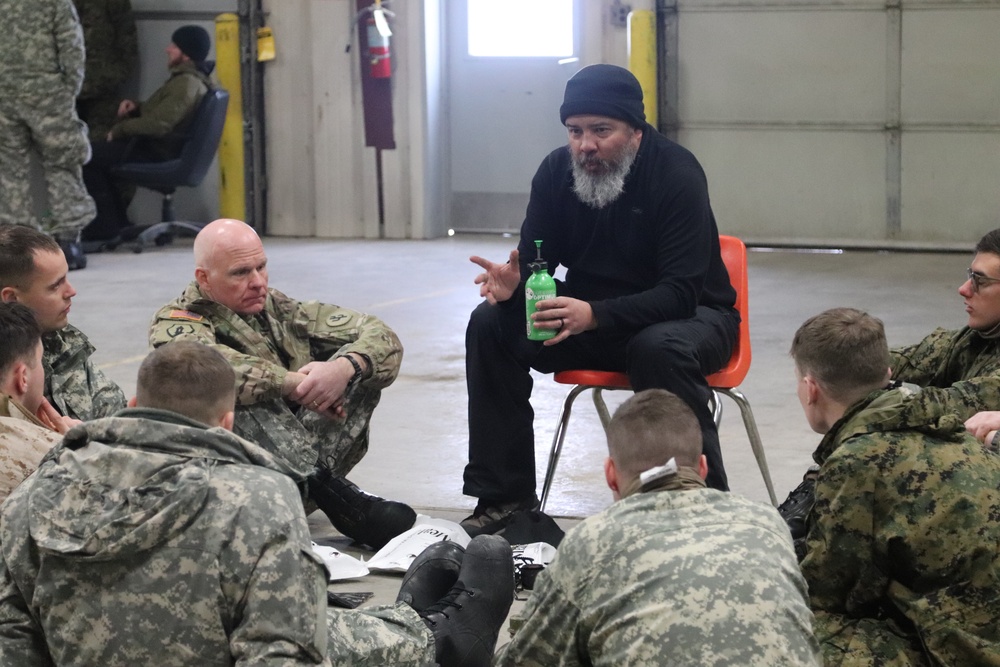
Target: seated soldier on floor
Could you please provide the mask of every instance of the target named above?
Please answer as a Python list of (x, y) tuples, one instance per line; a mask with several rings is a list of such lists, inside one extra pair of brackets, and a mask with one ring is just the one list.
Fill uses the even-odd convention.
[(471, 541), (456, 584), (431, 607), (417, 611), (406, 604), (360, 610), (327, 609), (325, 568), (312, 551), (300, 497), (287, 466), (262, 449), (230, 432), (234, 419), (235, 375), (229, 363), (217, 352), (197, 342), (177, 342), (155, 349), (141, 364), (133, 406), (113, 417), (77, 425), (0, 509), (0, 666), (63, 665), (187, 667), (195, 665), (283, 665), (422, 666), (466, 667), (481, 646), (491, 652), (514, 595), (511, 548), (498, 536), (482, 536)]
[(820, 467), (816, 476), (815, 503), (805, 520), (807, 535), (802, 566), (815, 616), (814, 627), (827, 665), (942, 666), (1000, 665), (1000, 457), (988, 452), (965, 430), (962, 420), (933, 392), (913, 386), (890, 387), (890, 357), (882, 322), (860, 311), (838, 307), (807, 320), (796, 333), (790, 350), (796, 366), (798, 396), (811, 428), (824, 436), (812, 457)]
[(16, 486), (35, 470), (44, 455), (58, 442), (74, 420), (63, 418), (55, 412), (42, 395), (44, 386), (44, 372), (42, 358), (41, 330), (31, 310), (18, 303), (0, 303), (0, 340), (5, 341), (0, 347), (0, 502), (4, 501)]
[(68, 280), (68, 265), (62, 250), (54, 240), (30, 227), (1, 225), (0, 230), (0, 299), (5, 302), (19, 302), (32, 310), (42, 330), (43, 360), (45, 375), (44, 395), (48, 402), (63, 416), (84, 421), (112, 415), (125, 406), (125, 396), (121, 389), (94, 366), (90, 358), (96, 349), (81, 331), (68, 322), (72, 299), (77, 293)]
[(690, 666), (719, 665), (773, 667), (819, 665), (819, 649), (813, 637), (805, 587), (786, 528), (774, 508), (705, 486), (707, 463), (702, 451), (701, 428), (692, 410), (679, 397), (659, 388), (638, 392), (618, 408), (607, 430), (609, 455), (605, 462), (606, 479), (616, 501), (607, 509), (567, 532), (551, 565), (539, 575), (524, 613), (524, 624), (498, 656), (494, 664), (545, 667), (554, 665), (643, 666), (662, 664)]
[(180, 297), (159, 310), (151, 323), (150, 342), (154, 348), (172, 341), (195, 340), (212, 346), (228, 359), (237, 373), (237, 404), (234, 431), (280, 458), (300, 481), (308, 477), (309, 495), (342, 534), (377, 549), (413, 525), (417, 516), (410, 507), (364, 493), (344, 477), (368, 451), (369, 422), (383, 390), (397, 378), (403, 349), (395, 333), (377, 317), (333, 305), (313, 301), (299, 302), (268, 286), (267, 256), (255, 229), (238, 220), (220, 219), (207, 225), (194, 240), (195, 278)]
[[(918, 343), (893, 349), (890, 353), (892, 379), (924, 387), (925, 400), (937, 400), (943, 408), (967, 420), (980, 411), (1000, 410), (1000, 283), (1000, 228), (983, 235), (978, 243), (965, 280), (958, 289), (968, 315), (966, 326), (952, 330), (939, 328)], [(803, 481), (779, 507), (779, 511), (789, 524), (795, 538), (800, 540), (804, 535), (804, 519), (812, 505), (815, 470), (815, 465), (806, 475)], [(972, 429), (981, 425), (978, 420), (971, 423)]]

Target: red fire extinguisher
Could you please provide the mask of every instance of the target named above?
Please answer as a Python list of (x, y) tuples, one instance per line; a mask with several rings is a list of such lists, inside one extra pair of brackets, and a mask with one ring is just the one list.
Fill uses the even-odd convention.
[(389, 48), (389, 35), (387, 30), (379, 30), (375, 18), (368, 18), (366, 22), (367, 26), (368, 52), (370, 64), (370, 73), (373, 78), (389, 78), (391, 73), (391, 62)]

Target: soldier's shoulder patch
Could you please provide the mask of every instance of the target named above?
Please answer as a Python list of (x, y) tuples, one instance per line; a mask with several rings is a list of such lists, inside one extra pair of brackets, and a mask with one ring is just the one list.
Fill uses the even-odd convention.
[(168, 316), (169, 319), (183, 319), (197, 322), (204, 320), (203, 316), (193, 312), (185, 310), (176, 309), (171, 311)]
[(345, 319), (349, 318), (349, 315), (345, 313), (334, 313), (327, 317), (326, 324), (329, 326), (334, 326)]

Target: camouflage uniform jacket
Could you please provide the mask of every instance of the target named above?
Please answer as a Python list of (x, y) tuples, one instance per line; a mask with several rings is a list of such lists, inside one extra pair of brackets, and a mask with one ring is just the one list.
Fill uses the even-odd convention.
[(126, 81), (138, 62), (137, 31), (130, 0), (73, 0), (82, 26), (86, 48), (86, 74), (79, 96), (82, 100), (116, 95), (120, 86)]
[(381, 389), (392, 383), (398, 374), (402, 355), (402, 347), (395, 333), (378, 318), (344, 308), (314, 301), (298, 302), (271, 288), (264, 309), (256, 319), (271, 333), (266, 336), (251, 324), (252, 316), (241, 316), (228, 308), (203, 296), (196, 282), (191, 282), (181, 297), (160, 309), (151, 322), (150, 345), (156, 347), (174, 340), (195, 340), (209, 345), (220, 351), (232, 364), (237, 374), (237, 402), (241, 405), (280, 399), (282, 386), (288, 371), (296, 371), (311, 361), (323, 361), (353, 352), (364, 356), (371, 364), (361, 384), (369, 389)]
[(586, 665), (619, 667), (633, 665), (767, 667), (819, 665), (819, 649), (813, 638), (805, 584), (800, 573), (787, 527), (773, 508), (713, 489), (643, 492), (617, 502), (568, 531), (554, 560), (539, 576), (525, 610), (525, 621), (510, 643), (502, 649), (493, 664), (546, 667)]
[(46, 427), (14, 399), (6, 395), (0, 394), (0, 504), (29, 475), (34, 471), (45, 454), (58, 442), (62, 439), (61, 435)]
[(83, 333), (70, 324), (62, 329), (44, 334), (42, 339), (44, 348), (43, 363), (45, 375), (45, 397), (63, 415), (84, 421), (109, 416), (126, 406), (126, 399), (121, 388), (95, 367), (90, 359), (95, 349)]
[(210, 77), (202, 72), (192, 63), (184, 63), (171, 68), (168, 80), (145, 101), (138, 104), (138, 115), (121, 120), (112, 126), (110, 133), (115, 140), (137, 137), (147, 138), (143, 146), (154, 152), (162, 153), (165, 157), (175, 151), (179, 140), (168, 135), (181, 133), (204, 95), (214, 85)]
[(910, 665), (914, 655), (932, 665), (1000, 665), (1000, 458), (988, 452), (964, 430), (962, 421), (918, 387), (877, 391), (851, 407), (822, 440), (813, 457), (820, 466), (802, 570), (809, 585), (817, 636), (833, 664)]
[(966, 419), (981, 410), (1000, 410), (1000, 338), (984, 338), (979, 332), (968, 327), (957, 330), (937, 329), (917, 344), (893, 349), (891, 355), (891, 364), (894, 379), (932, 389), (927, 393), (961, 417)]
[(71, 0), (0, 0), (0, 15), (5, 18), (4, 36), (0, 41), (0, 90), (8, 90), (10, 82), (16, 82), (16, 88), (23, 89), (25, 78), (38, 78), (59, 79), (74, 98), (83, 84), (85, 53), (83, 35), (76, 11)]
[(0, 665), (99, 665), (106, 667), (154, 665), (158, 667), (254, 665), (326, 665), (326, 573), (310, 547), (308, 530), (298, 491), (281, 465), (260, 448), (220, 428), (210, 428), (171, 412), (134, 408), (73, 429), (0, 509)]

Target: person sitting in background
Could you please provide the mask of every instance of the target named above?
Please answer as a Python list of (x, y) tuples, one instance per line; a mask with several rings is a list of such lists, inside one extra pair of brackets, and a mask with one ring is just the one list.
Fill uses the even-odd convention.
[(419, 613), (407, 605), (353, 610), (327, 609), (326, 570), (311, 549), (305, 514), (289, 470), (269, 453), (231, 433), (236, 384), (234, 370), (218, 352), (198, 342), (176, 342), (151, 351), (139, 369), (136, 396), (119, 415), (77, 426), (0, 508), (0, 665), (64, 665), (188, 667), (194, 665), (343, 665), (381, 667), (385, 665), (463, 667), (467, 646), (493, 645), (513, 596), (511, 548), (500, 537), (484, 536), (468, 546), (473, 561), (459, 574), (459, 583), (429, 609)]
[(43, 396), (44, 376), (42, 357), (41, 329), (30, 309), (18, 303), (0, 303), (0, 338), (5, 342), (0, 347), (0, 502), (6, 499), (12, 490), (34, 471), (43, 457), (61, 439), (61, 435), (77, 421), (63, 419), (52, 409)]
[(797, 330), (790, 350), (796, 367), (798, 397), (811, 428), (824, 436), (812, 457), (820, 467), (815, 479), (815, 504), (805, 518), (806, 536), (802, 570), (808, 585), (816, 635), (821, 644), (826, 665), (939, 666), (1000, 665), (1000, 481), (1000, 457), (988, 452), (966, 431), (961, 418), (935, 392), (909, 385), (889, 387), (891, 358), (881, 321), (852, 308), (837, 308), (810, 318)]
[(211, 47), (211, 38), (206, 30), (197, 25), (186, 25), (174, 31), (166, 51), (170, 75), (166, 83), (143, 102), (126, 99), (120, 102), (117, 113), (118, 120), (107, 134), (106, 141), (93, 142), (93, 157), (83, 170), (84, 181), (97, 206), (97, 217), (84, 229), (83, 238), (86, 242), (114, 239), (130, 224), (127, 215), (128, 202), (121, 195), (118, 183), (113, 176), (113, 170), (127, 157), (129, 162), (153, 162), (175, 158), (181, 147), (180, 135), (186, 127), (202, 98), (215, 85), (210, 76), (215, 63), (207, 60)]
[(152, 319), (149, 336), (153, 348), (178, 340), (195, 340), (215, 347), (230, 361), (237, 373), (238, 397), (235, 432), (281, 458), (300, 480), (308, 478), (309, 495), (342, 534), (377, 549), (414, 525), (416, 514), (409, 506), (366, 494), (344, 477), (368, 451), (370, 420), (384, 389), (396, 379), (404, 352), (396, 334), (379, 318), (338, 306), (313, 301), (299, 302), (268, 286), (267, 256), (255, 229), (238, 220), (219, 219), (204, 227), (194, 242), (195, 279), (179, 298), (161, 308)]
[(787, 530), (774, 508), (705, 486), (707, 463), (702, 453), (700, 424), (684, 401), (663, 389), (651, 389), (636, 393), (617, 409), (607, 431), (609, 455), (605, 462), (605, 478), (616, 502), (567, 532), (551, 565), (539, 575), (514, 639), (499, 652), (494, 664), (545, 667), (554, 665), (639, 666), (662, 664), (685, 666), (716, 665), (773, 667), (819, 665), (819, 650), (812, 633), (805, 583), (799, 571)]
[(68, 323), (72, 300), (76, 293), (68, 278), (66, 260), (58, 244), (47, 236), (29, 227), (17, 226), (0, 226), (0, 301), (21, 303), (32, 310), (42, 330), (43, 358), (45, 381), (44, 396), (61, 415), (79, 420), (90, 420), (111, 415), (126, 406), (125, 396), (121, 389), (94, 366), (90, 358), (96, 349), (82, 332)]

